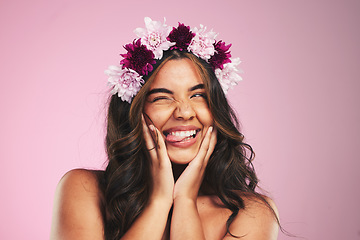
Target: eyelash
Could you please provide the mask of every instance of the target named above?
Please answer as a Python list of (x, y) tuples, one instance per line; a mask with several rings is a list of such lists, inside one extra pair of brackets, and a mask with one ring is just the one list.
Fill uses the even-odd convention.
[(169, 100), (169, 98), (167, 97), (162, 96), (160, 97), (156, 97), (152, 100), (149, 102), (153, 103), (159, 100)]
[[(171, 100), (173, 99), (163, 96), (159, 96), (161, 97), (156, 97), (152, 100), (149, 102), (153, 103), (160, 100)], [(197, 97), (201, 97), (205, 99), (206, 99), (206, 97), (205, 93), (197, 93), (193, 94), (190, 98)]]
[(205, 93), (197, 93), (193, 95), (192, 94), (191, 98), (199, 96), (205, 98), (206, 100), (206, 97)]

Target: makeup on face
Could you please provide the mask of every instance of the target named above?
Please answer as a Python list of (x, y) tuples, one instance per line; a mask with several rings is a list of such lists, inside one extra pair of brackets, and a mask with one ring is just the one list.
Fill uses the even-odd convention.
[(203, 138), (208, 128), (214, 122), (206, 100), (206, 95), (203, 81), (197, 71), (193, 62), (188, 59), (181, 59), (179, 60), (171, 60), (164, 64), (157, 74), (150, 87), (144, 109), (144, 113), (150, 118), (152, 123), (161, 132), (166, 144), (169, 157), (174, 163), (183, 164), (187, 164), (195, 157), (199, 150)]

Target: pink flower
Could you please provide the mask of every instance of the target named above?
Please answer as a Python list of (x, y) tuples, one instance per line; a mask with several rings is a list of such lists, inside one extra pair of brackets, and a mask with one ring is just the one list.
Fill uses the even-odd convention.
[(164, 17), (164, 24), (159, 21), (154, 21), (150, 19), (152, 18), (146, 17), (145, 16), (144, 22), (145, 20), (145, 25), (146, 29), (142, 28), (136, 28), (134, 31), (137, 36), (141, 38), (141, 43), (147, 47), (147, 49), (151, 50), (153, 53), (155, 57), (155, 59), (161, 59), (163, 55), (163, 51), (165, 51), (175, 44), (168, 41), (167, 38), (171, 30), (171, 27), (166, 25), (165, 23), (166, 19)]
[(144, 81), (140, 75), (135, 71), (131, 69), (127, 68), (121, 68), (117, 66), (110, 66), (106, 71), (105, 69), (105, 74), (109, 76), (108, 80), (108, 84), (112, 87), (111, 93), (116, 94), (124, 101), (131, 103), (133, 97), (137, 94), (141, 87)]
[(196, 35), (192, 38), (191, 42), (188, 47), (188, 51), (190, 51), (195, 55), (205, 60), (209, 60), (210, 59), (212, 55), (214, 55), (215, 50), (214, 48), (215, 38), (217, 35), (216, 33), (212, 31), (205, 33), (206, 29), (207, 28), (202, 25), (200, 25), (200, 29), (197, 29), (196, 27), (192, 30), (195, 34)]
[(176, 44), (170, 48), (171, 50), (174, 49), (178, 49), (181, 51), (186, 50), (195, 34), (190, 31), (190, 27), (183, 24), (179, 23), (178, 29), (174, 27), (167, 38), (170, 42), (174, 42)]
[(213, 69), (214, 69), (218, 68), (223, 69), (223, 64), (230, 63), (231, 61), (230, 59), (231, 55), (229, 49), (231, 46), (231, 44), (227, 45), (226, 46), (224, 41), (223, 43), (221, 40), (215, 44), (215, 52), (213, 56), (209, 59), (209, 63), (212, 65)]
[(141, 40), (139, 38), (136, 42), (134, 39), (133, 43), (128, 44), (123, 47), (128, 51), (126, 54), (120, 54), (124, 59), (120, 61), (120, 64), (123, 64), (123, 68), (129, 68), (134, 70), (141, 75), (146, 75), (153, 70), (153, 68), (152, 64), (155, 64), (156, 62), (154, 59), (154, 55), (152, 51), (148, 50), (146, 46), (141, 44)]
[(143, 77), (152, 72), (156, 63), (156, 59), (162, 59), (165, 51), (177, 49), (177, 50), (190, 52), (210, 64), (225, 93), (242, 79), (238, 73), (237, 65), (241, 62), (237, 59), (231, 60), (230, 48), (231, 44), (227, 45), (221, 41), (216, 42), (215, 38), (217, 34), (211, 30), (206, 33), (206, 28), (202, 25), (198, 28), (191, 29), (180, 22), (177, 28), (172, 28), (165, 24), (166, 18), (163, 22), (159, 21), (154, 21), (148, 17), (144, 17), (145, 28), (136, 28), (134, 31), (138, 38), (131, 43), (125, 45), (126, 54), (120, 54), (123, 58), (120, 62), (121, 66), (111, 66), (104, 72), (109, 76), (108, 83), (112, 88), (112, 94), (116, 94), (124, 101), (131, 103), (132, 99), (138, 92), (144, 83)]
[(215, 74), (219, 81), (222, 87), (225, 94), (226, 94), (229, 89), (236, 85), (237, 85), (238, 82), (242, 80), (241, 76), (238, 75), (239, 70), (237, 68), (237, 64), (238, 66), (241, 62), (239, 58), (234, 58), (231, 63), (227, 63), (223, 65), (223, 69), (219, 68), (215, 69)]

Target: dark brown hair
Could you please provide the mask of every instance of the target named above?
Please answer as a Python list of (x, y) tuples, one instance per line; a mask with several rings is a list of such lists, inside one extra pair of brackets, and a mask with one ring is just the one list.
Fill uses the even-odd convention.
[(165, 52), (162, 60), (157, 62), (151, 75), (146, 78), (146, 82), (134, 98), (131, 104), (124, 102), (115, 95), (111, 97), (108, 110), (106, 144), (108, 159), (108, 165), (105, 171), (104, 192), (105, 202), (104, 211), (105, 239), (119, 239), (123, 236), (146, 206), (152, 184), (148, 154), (144, 141), (142, 133), (141, 115), (150, 85), (159, 70), (167, 61), (187, 58), (193, 62), (204, 82), (208, 105), (214, 119), (214, 124), (217, 130), (217, 143), (206, 168), (204, 180), (200, 190), (206, 194), (216, 195), (232, 213), (226, 222), (227, 233), (231, 234), (228, 228), (240, 210), (245, 208), (243, 197), (251, 196), (267, 205), (272, 211), (277, 221), (276, 214), (264, 197), (255, 191), (258, 181), (252, 162), (254, 155), (252, 148), (244, 142), (244, 138), (239, 129), (239, 123), (235, 114), (230, 106), (210, 65), (205, 61), (190, 53), (173, 50)]

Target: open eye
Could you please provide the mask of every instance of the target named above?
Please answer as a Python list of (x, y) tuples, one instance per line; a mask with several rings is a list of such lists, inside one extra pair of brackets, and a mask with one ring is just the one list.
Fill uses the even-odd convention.
[(206, 99), (206, 94), (204, 93), (197, 93), (193, 94), (190, 98), (199, 98), (200, 97)]

